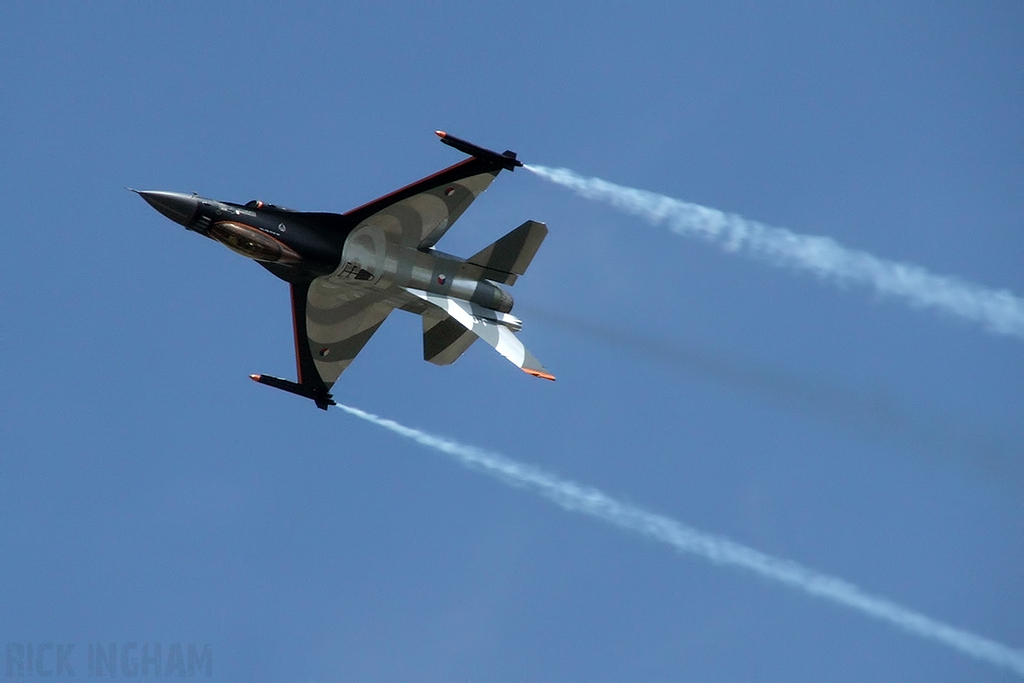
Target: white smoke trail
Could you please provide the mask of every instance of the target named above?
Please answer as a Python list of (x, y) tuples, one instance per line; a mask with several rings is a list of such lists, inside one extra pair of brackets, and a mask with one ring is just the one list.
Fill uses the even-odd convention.
[(1024, 300), (1007, 290), (992, 290), (956, 277), (932, 274), (920, 266), (884, 260), (862, 251), (847, 248), (827, 237), (801, 235), (785, 229), (772, 227), (732, 214), (639, 189), (622, 186), (600, 179), (582, 176), (568, 169), (526, 165), (527, 169), (550, 181), (568, 188), (585, 198), (603, 201), (622, 211), (642, 217), (654, 225), (666, 224), (676, 234), (698, 237), (716, 243), (728, 252), (743, 252), (774, 264), (810, 271), (823, 279), (832, 279), (840, 284), (857, 283), (872, 287), (880, 294), (901, 297), (914, 307), (935, 309), (980, 323), (990, 331), (1024, 339)]
[(813, 596), (838, 603), (954, 649), (988, 663), (1009, 668), (1024, 677), (1024, 652), (932, 619), (886, 599), (869, 595), (853, 584), (806, 568), (795, 562), (771, 556), (721, 537), (698, 531), (672, 519), (618, 501), (599, 490), (581, 485), (503, 456), (405, 426), (354, 407), (338, 404), (346, 412), (449, 456), (461, 465), (487, 474), (509, 485), (537, 493), (570, 511), (582, 513), (671, 546), (681, 552), (696, 555), (715, 564), (735, 566), (800, 590)]

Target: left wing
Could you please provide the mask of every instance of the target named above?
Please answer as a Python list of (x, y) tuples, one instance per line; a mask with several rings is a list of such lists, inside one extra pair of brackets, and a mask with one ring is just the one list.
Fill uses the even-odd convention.
[(509, 158), (480, 149), (481, 156), (475, 156), (344, 214), (345, 218), (350, 219), (355, 228), (370, 224), (381, 227), (389, 241), (409, 247), (427, 249), (433, 247), (469, 206), (490, 184), (502, 169), (511, 167)]

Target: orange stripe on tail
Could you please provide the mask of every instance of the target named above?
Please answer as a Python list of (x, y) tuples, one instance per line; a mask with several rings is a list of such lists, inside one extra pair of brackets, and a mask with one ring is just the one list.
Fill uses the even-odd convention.
[(520, 368), (525, 372), (533, 376), (549, 380), (554, 381), (556, 380), (555, 376), (548, 373), (536, 370), (525, 368)]

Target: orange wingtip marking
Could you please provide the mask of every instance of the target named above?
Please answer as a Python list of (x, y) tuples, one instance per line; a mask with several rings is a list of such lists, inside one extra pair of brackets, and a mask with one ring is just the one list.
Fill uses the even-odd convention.
[(259, 374), (250, 374), (249, 377), (253, 380), (257, 382), (261, 381), (261, 375)]
[(447, 136), (446, 132), (442, 130), (436, 130), (435, 133), (438, 137), (443, 138)]
[(522, 368), (523, 371), (533, 376), (553, 381), (555, 381), (555, 376), (548, 373), (532, 369)]

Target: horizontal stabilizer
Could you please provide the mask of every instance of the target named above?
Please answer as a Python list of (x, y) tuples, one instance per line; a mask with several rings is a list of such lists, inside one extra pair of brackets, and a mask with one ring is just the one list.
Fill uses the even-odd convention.
[(549, 231), (544, 223), (527, 221), (484, 249), (467, 259), (467, 263), (483, 268), (485, 278), (508, 285), (514, 284), (518, 276), (524, 274)]
[(510, 315), (486, 309), (466, 301), (406, 287), (406, 291), (431, 304), (477, 337), (482, 339), (519, 368), (531, 375), (551, 380), (556, 379), (524, 346), (512, 330), (521, 328), (521, 321)]
[(453, 318), (436, 307), (430, 307), (422, 314), (423, 332), (423, 345), (424, 359), (437, 365), (448, 365), (455, 362), (475, 341), (478, 337)]

